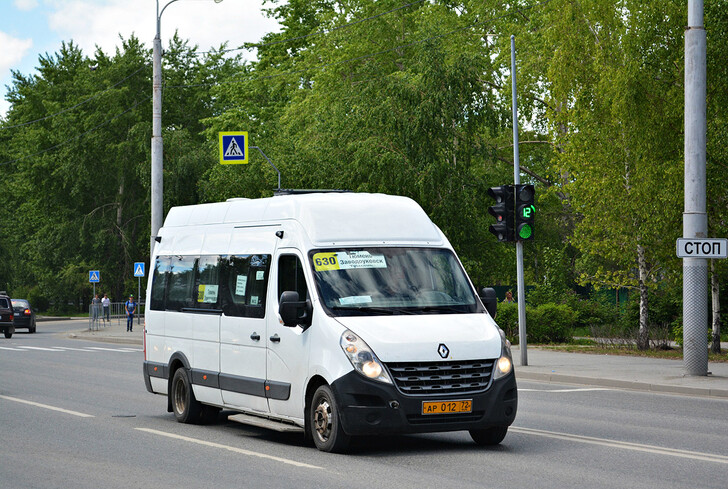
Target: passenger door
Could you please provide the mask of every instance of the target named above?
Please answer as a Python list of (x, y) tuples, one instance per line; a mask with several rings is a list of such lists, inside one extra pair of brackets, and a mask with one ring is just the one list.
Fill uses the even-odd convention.
[(276, 292), (275, 296), (269, 295), (270, 304), (268, 317), (267, 382), (269, 405), (272, 413), (298, 419), (303, 419), (305, 388), (308, 375), (309, 339), (310, 335), (301, 326), (287, 327), (282, 324), (277, 313), (280, 296), (285, 291), (297, 291), (301, 300), (309, 299), (310, 278), (304, 264), (304, 258), (297, 249), (283, 249), (278, 251), (275, 266), (273, 272), (275, 279), (271, 287)]
[(219, 380), (224, 403), (261, 412), (269, 412), (265, 389), (266, 369), (266, 321), (265, 317), (267, 290), (271, 258), (271, 254), (251, 254), (249, 255), (233, 255), (226, 257), (221, 291), (223, 312), (220, 330), (220, 371)]

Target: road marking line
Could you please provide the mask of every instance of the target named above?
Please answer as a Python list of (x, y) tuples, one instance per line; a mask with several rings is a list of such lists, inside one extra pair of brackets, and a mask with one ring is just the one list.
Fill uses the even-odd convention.
[(278, 457), (261, 453), (221, 444), (215, 443), (175, 434), (146, 428), (135, 428), (136, 430), (171, 438), (190, 442), (205, 446), (227, 450), (239, 454), (267, 459), (296, 466), (298, 467), (316, 469), (324, 469), (320, 467), (292, 460)]
[(92, 350), (90, 350), (83, 348), (78, 348), (68, 347), (58, 346), (54, 348), (56, 348), (60, 349), (64, 351), (75, 351), (92, 352)]
[(63, 351), (53, 348), (48, 348), (29, 346), (19, 345), (18, 348), (26, 349), (30, 350), (49, 351), (55, 351), (53, 352)]
[(93, 347), (86, 347), (89, 349), (96, 351), (108, 351), (119, 352), (123, 352), (142, 351), (140, 350), (131, 350), (127, 348), (121, 349), (123, 348), (113, 348)]
[(56, 411), (80, 417), (96, 417), (92, 415), (69, 410), (53, 406), (42, 404), (36, 402), (30, 401), (8, 396), (0, 395), (0, 398), (3, 399), (16, 402), (30, 405), (42, 408)]
[(578, 435), (517, 427), (511, 426), (509, 431), (564, 440), (624, 449), (691, 459), (726, 464), (728, 464), (728, 456), (661, 447), (657, 446), (612, 440)]
[(518, 388), (518, 392), (535, 392), (558, 393), (585, 392), (592, 391), (609, 391), (615, 389), (607, 388), (582, 388), (560, 389), (536, 389)]
[(0, 349), (12, 351), (28, 351), (26, 350), (20, 349), (18, 348), (0, 347)]

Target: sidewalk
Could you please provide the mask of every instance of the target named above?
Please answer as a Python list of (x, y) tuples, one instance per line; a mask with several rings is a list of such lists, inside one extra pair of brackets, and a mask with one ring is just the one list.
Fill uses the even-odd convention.
[(137, 318), (135, 318), (132, 332), (126, 332), (126, 319), (119, 320), (113, 319), (109, 322), (99, 321), (98, 330), (88, 330), (89, 323), (88, 319), (82, 320), (85, 328), (67, 333), (68, 337), (89, 340), (99, 341), (122, 344), (143, 345), (143, 339), (144, 320), (139, 324)]
[(515, 346), (512, 350), (517, 379), (618, 388), (667, 393), (714, 397), (728, 399), (728, 363), (708, 363), (709, 376), (686, 376), (683, 360), (676, 360), (614, 355), (602, 355), (553, 351), (530, 346), (527, 351), (527, 366), (521, 365), (519, 348)]
[[(530, 346), (527, 351), (528, 365), (522, 367), (520, 360), (520, 352), (517, 346), (512, 348), (517, 380), (525, 380), (594, 386), (728, 399), (728, 363), (709, 363), (708, 370), (712, 373), (707, 376), (685, 376), (683, 360), (675, 360), (613, 355), (601, 355), (582, 353), (561, 352)], [(80, 330), (69, 333), (69, 337), (107, 342), (142, 345), (143, 341), (143, 324), (134, 323), (133, 332), (126, 332), (126, 320), (119, 322), (113, 320), (105, 327), (102, 322), (98, 331)]]

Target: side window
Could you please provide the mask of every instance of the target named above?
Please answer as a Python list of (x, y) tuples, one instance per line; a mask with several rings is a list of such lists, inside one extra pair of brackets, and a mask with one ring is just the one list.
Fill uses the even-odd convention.
[(195, 307), (197, 296), (194, 289), (195, 281), (195, 267), (196, 257), (172, 257), (170, 271), (168, 275), (168, 289), (166, 305), (166, 310), (175, 310), (179, 311), (185, 307)]
[(222, 307), (225, 315), (230, 316), (261, 318), (265, 317), (265, 300), (267, 291), (268, 279), (271, 257), (270, 255), (234, 255), (227, 258), (224, 263), (225, 273), (223, 279), (223, 290)]
[(296, 255), (281, 255), (279, 259), (278, 276), (278, 296), (279, 300), (284, 291), (298, 291), (300, 301), (308, 299), (308, 292), (302, 265), (299, 259)]
[(219, 265), (221, 258), (217, 256), (202, 256), (198, 259), (197, 266), (198, 276), (196, 282), (196, 303), (195, 307), (207, 309), (218, 309), (219, 299), (220, 267)]
[(165, 294), (167, 286), (168, 277), (168, 273), (171, 267), (170, 262), (170, 257), (157, 257), (155, 264), (152, 287), (150, 310), (165, 310)]

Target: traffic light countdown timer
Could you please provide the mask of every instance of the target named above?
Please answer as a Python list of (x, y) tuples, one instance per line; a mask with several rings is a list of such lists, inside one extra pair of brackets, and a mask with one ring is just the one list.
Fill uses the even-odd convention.
[(525, 185), (507, 185), (489, 188), (488, 195), (496, 201), (495, 205), (489, 207), (488, 212), (496, 218), (496, 223), (489, 227), (489, 231), (496, 236), (499, 242), (507, 242), (533, 240), (535, 228), (535, 193), (534, 186), (529, 184)]
[(515, 241), (514, 224), (514, 191), (513, 186), (509, 185), (489, 188), (488, 195), (494, 199), (496, 204), (488, 208), (488, 212), (496, 218), (496, 223), (489, 227), (489, 231), (497, 237), (498, 241), (503, 242), (510, 242)]
[(516, 239), (521, 241), (534, 240), (534, 231), (535, 209), (534, 201), (535, 195), (534, 186), (529, 184), (527, 185), (514, 185), (515, 203), (516, 216), (515, 221), (515, 227)]

